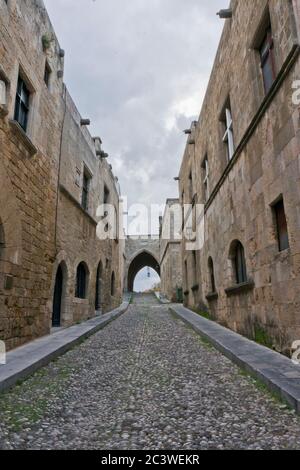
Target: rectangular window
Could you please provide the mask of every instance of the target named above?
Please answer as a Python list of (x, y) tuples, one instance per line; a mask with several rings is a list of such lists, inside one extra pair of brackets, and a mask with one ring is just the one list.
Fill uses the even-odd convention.
[(109, 189), (105, 186), (104, 187), (104, 195), (103, 200), (104, 204), (108, 204), (109, 202), (110, 193)]
[(46, 60), (44, 75), (44, 81), (47, 87), (49, 88), (50, 84), (51, 69), (47, 61)]
[(288, 230), (286, 217), (283, 200), (278, 201), (274, 206), (274, 210), (276, 221), (277, 233), (278, 239), (279, 251), (283, 251), (289, 248), (289, 243)]
[(18, 80), (16, 99), (14, 119), (18, 122), (26, 133), (28, 123), (29, 105), (30, 93), (23, 79), (20, 76)]
[(193, 201), (193, 195), (194, 197), (193, 190), (193, 181), (192, 172), (190, 172), (189, 177), (189, 189), (190, 203), (194, 202)]
[(266, 32), (261, 45), (259, 49), (263, 78), (264, 82), (264, 86), (266, 94), (269, 92), (276, 78), (276, 71), (274, 51), (274, 44), (271, 26), (269, 26)]
[(205, 202), (207, 202), (210, 196), (209, 187), (209, 167), (208, 158), (206, 155), (205, 158), (202, 164), (203, 174), (204, 174), (203, 178), (203, 182), (204, 192)]
[(225, 133), (223, 137), (223, 141), (226, 145), (227, 153), (227, 158), (229, 162), (231, 160), (233, 156), (235, 151), (234, 144), (233, 123), (232, 116), (230, 101), (228, 99), (228, 102), (225, 107), (222, 120), (224, 124), (225, 128)]
[(82, 205), (83, 209), (87, 211), (88, 209), (88, 205), (90, 181), (91, 178), (85, 169), (83, 176), (82, 196)]
[(6, 80), (1, 79), (1, 75), (0, 78), (0, 106), (6, 106), (7, 104), (7, 83), (4, 81)]

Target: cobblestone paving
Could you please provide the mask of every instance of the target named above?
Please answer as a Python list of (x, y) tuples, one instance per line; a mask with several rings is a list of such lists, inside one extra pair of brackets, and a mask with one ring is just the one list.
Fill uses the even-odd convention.
[(85, 342), (37, 373), (25, 382), (0, 397), (0, 448), (5, 449), (173, 449), (272, 449), (300, 448), (300, 420), (293, 412), (272, 397), (244, 374), (226, 358), (205, 343), (179, 320), (169, 315), (167, 306), (161, 306), (153, 296), (136, 296), (127, 313)]

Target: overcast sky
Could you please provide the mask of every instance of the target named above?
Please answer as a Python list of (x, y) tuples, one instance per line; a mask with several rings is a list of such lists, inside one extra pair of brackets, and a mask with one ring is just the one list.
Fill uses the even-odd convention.
[(227, 0), (108, 0), (44, 0), (61, 45), (66, 50), (65, 67), (65, 81), (83, 117), (91, 117), (92, 125), (90, 129), (93, 135), (101, 135), (104, 150), (109, 153), (114, 172), (119, 178), (123, 195), (128, 195), (129, 203), (163, 204), (168, 197), (178, 197), (178, 188), (173, 179), (178, 173), (186, 139), (181, 130), (190, 126), (191, 121), (198, 117), (220, 36), (223, 21), (216, 16), (216, 12), (229, 5)]
[[(223, 25), (216, 12), (228, 6), (228, 1), (222, 0), (98, 0), (44, 0), (61, 46), (66, 51), (65, 64), (65, 81), (82, 116), (92, 118), (91, 133), (102, 137), (104, 150), (109, 153), (114, 172), (119, 178), (123, 195), (127, 196), (129, 205), (138, 203), (147, 204), (164, 204), (167, 197), (178, 197), (178, 187), (172, 178), (178, 175), (186, 139), (182, 131), (198, 118)], [(147, 278), (145, 269), (137, 279), (136, 288), (143, 289), (153, 282)], [(152, 231), (157, 231), (157, 225)]]

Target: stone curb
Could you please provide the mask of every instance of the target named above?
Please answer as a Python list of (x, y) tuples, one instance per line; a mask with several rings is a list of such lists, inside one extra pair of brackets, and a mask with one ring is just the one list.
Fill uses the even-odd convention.
[(156, 298), (161, 304), (169, 305), (172, 303), (169, 300), (163, 297), (162, 298), (158, 292), (154, 292), (154, 294)]
[(206, 319), (200, 316), (188, 309), (182, 306), (172, 306), (169, 310), (191, 327), (218, 350), (233, 362), (257, 379), (264, 383), (269, 390), (276, 393), (294, 409), (300, 416), (300, 365), (295, 365), (291, 360), (284, 356), (252, 341), (212, 321)]
[(126, 312), (130, 303), (130, 299), (127, 299), (116, 309), (99, 317), (93, 318), (79, 325), (75, 325), (68, 328), (62, 329), (57, 332), (38, 339), (33, 341), (7, 353), (6, 360), (6, 365), (0, 365), (0, 393), (14, 386), (19, 380), (23, 380), (58, 357), (64, 354), (82, 341), (93, 335)]

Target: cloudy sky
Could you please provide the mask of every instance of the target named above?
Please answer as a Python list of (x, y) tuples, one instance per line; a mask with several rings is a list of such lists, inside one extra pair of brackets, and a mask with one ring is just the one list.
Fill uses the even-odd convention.
[[(83, 117), (91, 117), (92, 125), (90, 129), (92, 134), (101, 136), (104, 150), (109, 153), (114, 172), (119, 178), (123, 195), (128, 196), (128, 204), (164, 204), (167, 197), (178, 197), (178, 188), (172, 177), (178, 175), (186, 139), (181, 131), (190, 126), (191, 121), (198, 117), (223, 25), (216, 12), (230, 3), (225, 0), (115, 0), (44, 0), (61, 45), (66, 50), (65, 67), (65, 81)], [(157, 231), (157, 216), (152, 232)]]
[(177, 184), (172, 180), (178, 173), (186, 139), (182, 132), (198, 116), (218, 43), (223, 23), (215, 13), (229, 4), (226, 0), (116, 0), (44, 0), (61, 45), (66, 50), (65, 69), (65, 81), (82, 115), (92, 119), (91, 131), (93, 135), (101, 135), (104, 150), (108, 152), (115, 174), (119, 177), (123, 194), (128, 196), (129, 203), (163, 204), (166, 198), (178, 196)]

